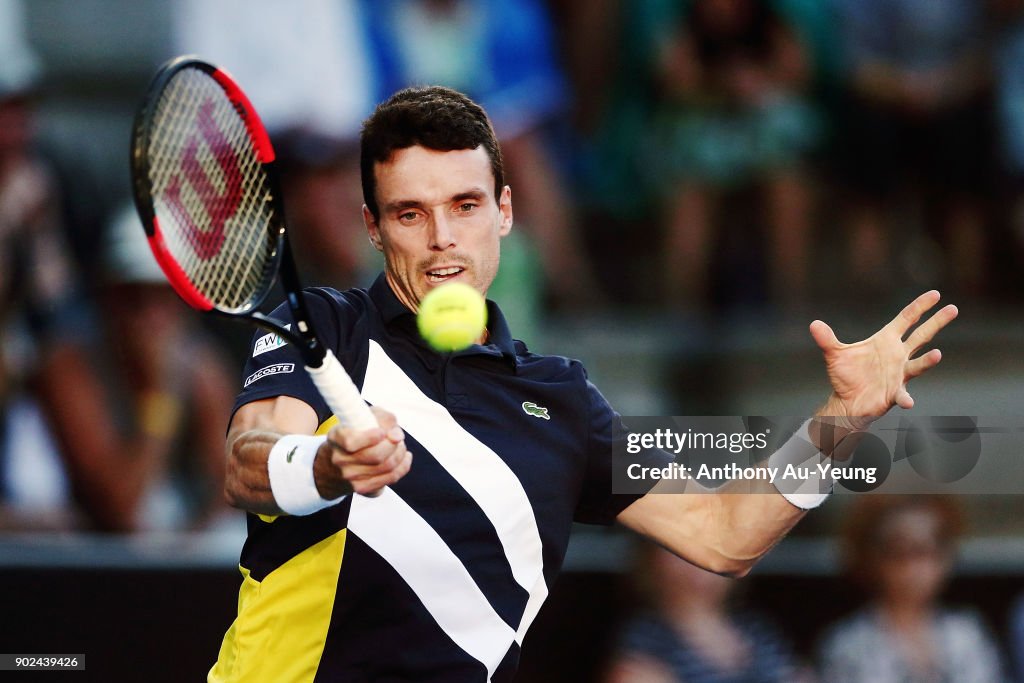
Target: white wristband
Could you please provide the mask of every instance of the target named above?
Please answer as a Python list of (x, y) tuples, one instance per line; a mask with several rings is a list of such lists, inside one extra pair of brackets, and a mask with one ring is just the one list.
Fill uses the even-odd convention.
[[(800, 427), (768, 460), (769, 466), (779, 468), (780, 475), (773, 484), (784, 498), (793, 505), (804, 510), (809, 510), (820, 506), (831, 494), (834, 481), (827, 477), (827, 490), (822, 491), (824, 478), (818, 466), (826, 461), (829, 457), (821, 453), (811, 440), (809, 429), (812, 420), (807, 420)], [(787, 469), (791, 464), (792, 470), (802, 476), (790, 477), (785, 476)]]
[(318, 449), (326, 440), (326, 436), (316, 436), (293, 434), (282, 436), (271, 449), (268, 460), (268, 472), (270, 485), (275, 502), (281, 510), (290, 515), (308, 515), (340, 502), (345, 496), (332, 500), (326, 500), (321, 497), (316, 487), (313, 472), (313, 465)]

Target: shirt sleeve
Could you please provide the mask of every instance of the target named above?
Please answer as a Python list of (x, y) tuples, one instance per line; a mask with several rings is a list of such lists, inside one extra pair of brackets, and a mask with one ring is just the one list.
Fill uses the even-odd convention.
[[(293, 345), (276, 333), (261, 329), (255, 333), (252, 339), (242, 376), (242, 386), (233, 406), (232, 414), (245, 404), (258, 400), (280, 396), (289, 396), (302, 401), (314, 409), (321, 423), (330, 417), (331, 412), (307, 373), (300, 353)], [(341, 340), (350, 337), (342, 331), (351, 327), (354, 319), (352, 311), (332, 303), (330, 294), (318, 289), (306, 289), (305, 300), (312, 325), (324, 345), (333, 349), (344, 367), (348, 355), (341, 347)], [(290, 327), (294, 321), (287, 304), (281, 304), (269, 316), (283, 322)]]
[[(613, 493), (613, 453), (624, 453), (628, 431), (624, 426), (620, 416), (610, 405), (597, 388), (588, 379), (586, 388), (590, 419), (586, 450), (586, 467), (580, 496), (574, 515), (574, 521), (585, 523), (611, 525), (619, 513), (647, 492)], [(662, 466), (674, 460), (671, 455), (659, 449), (648, 449), (630, 456), (630, 461), (653, 467)], [(651, 487), (658, 482), (650, 480)]]

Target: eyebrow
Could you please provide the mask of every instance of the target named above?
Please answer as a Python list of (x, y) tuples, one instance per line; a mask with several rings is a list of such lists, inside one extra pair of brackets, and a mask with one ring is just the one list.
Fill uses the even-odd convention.
[(384, 206), (382, 210), (386, 213), (391, 213), (400, 211), (411, 208), (418, 208), (421, 206), (421, 202), (414, 200), (402, 200), (389, 203)]
[[(424, 204), (418, 200), (408, 199), (406, 200), (398, 200), (384, 205), (383, 212), (388, 213), (400, 212), (406, 209), (415, 208), (421, 208)], [(451, 204), (466, 200), (474, 200), (481, 201), (487, 197), (487, 192), (481, 189), (472, 189), (454, 195), (445, 202)]]
[(451, 198), (451, 203), (455, 203), (464, 200), (475, 200), (480, 201), (486, 198), (488, 192), (478, 189), (464, 192), (456, 195)]

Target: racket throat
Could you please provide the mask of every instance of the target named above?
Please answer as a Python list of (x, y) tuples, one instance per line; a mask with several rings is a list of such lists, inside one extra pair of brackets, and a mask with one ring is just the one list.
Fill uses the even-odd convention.
[[(259, 312), (255, 312), (250, 315), (251, 320), (261, 328), (278, 335), (294, 346), (299, 352), (306, 366), (314, 368), (320, 368), (326, 354), (325, 348), (304, 319), (297, 319), (294, 327), (283, 325), (278, 321)], [(289, 305), (291, 305), (291, 295), (289, 295)]]

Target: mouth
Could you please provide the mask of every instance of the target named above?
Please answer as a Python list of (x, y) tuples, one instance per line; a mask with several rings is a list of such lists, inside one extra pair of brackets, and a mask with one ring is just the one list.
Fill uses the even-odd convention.
[(435, 284), (439, 284), (455, 278), (465, 271), (464, 267), (456, 266), (446, 267), (434, 268), (426, 271), (426, 275), (428, 282)]

